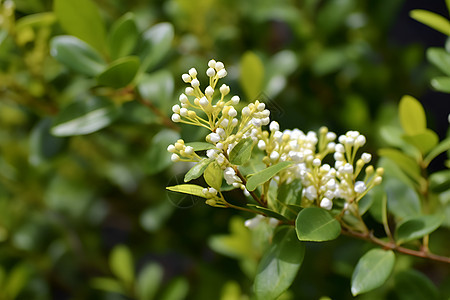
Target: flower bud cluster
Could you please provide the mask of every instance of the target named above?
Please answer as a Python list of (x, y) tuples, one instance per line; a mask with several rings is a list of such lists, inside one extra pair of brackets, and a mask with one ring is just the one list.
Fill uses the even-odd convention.
[(186, 146), (183, 140), (179, 139), (176, 143), (172, 145), (172, 144), (167, 147), (167, 151), (171, 153), (172, 153), (171, 158), (173, 162), (183, 161), (187, 161), (194, 162), (199, 161), (202, 159), (194, 152), (194, 148), (190, 146)]

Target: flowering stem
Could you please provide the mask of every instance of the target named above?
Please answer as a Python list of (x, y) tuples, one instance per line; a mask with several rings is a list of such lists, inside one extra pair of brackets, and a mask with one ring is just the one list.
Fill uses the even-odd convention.
[[(260, 205), (264, 207), (266, 207), (266, 204), (253, 192), (255, 191), (249, 191), (250, 194), (255, 201)], [(234, 170), (235, 170), (236, 174), (241, 180), (244, 186), (246, 186), (246, 180), (239, 170), (236, 166), (233, 166)]]

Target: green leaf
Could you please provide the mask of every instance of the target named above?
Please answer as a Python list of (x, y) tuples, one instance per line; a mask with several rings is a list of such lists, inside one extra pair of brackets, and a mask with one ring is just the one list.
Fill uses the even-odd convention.
[(382, 285), (387, 280), (393, 269), (395, 261), (395, 255), (392, 250), (372, 249), (360, 258), (353, 273), (351, 283), (351, 291), (353, 296), (355, 296), (372, 290)]
[(413, 240), (418, 239), (426, 235), (431, 233), (439, 227), (443, 220), (443, 215), (424, 215), (411, 218), (399, 224), (396, 229), (396, 238), (397, 244), (401, 244)]
[(304, 209), (299, 213), (295, 222), (295, 227), (299, 241), (313, 241), (318, 242), (331, 240), (335, 239), (339, 236), (341, 231), (341, 227), (339, 223), (329, 212), (324, 209), (317, 207), (309, 207)]
[(205, 180), (208, 185), (212, 187), (218, 191), (220, 191), (221, 185), (222, 187), (223, 172), (221, 168), (217, 163), (217, 162), (214, 161), (208, 165), (203, 175)]
[(56, 23), (56, 17), (54, 13), (52, 12), (44, 12), (42, 13), (36, 13), (32, 14), (22, 17), (16, 21), (15, 30), (18, 32), (23, 30), (27, 28), (28, 27), (49, 26), (51, 26), (55, 21)]
[(252, 209), (263, 213), (268, 217), (276, 218), (276, 219), (284, 221), (287, 221), (288, 219), (282, 215), (273, 210), (253, 204), (248, 204), (247, 206), (251, 207)]
[(164, 291), (160, 299), (163, 300), (182, 300), (186, 298), (189, 291), (189, 285), (186, 279), (181, 277), (175, 279), (171, 281)]
[(2, 294), (7, 295), (7, 299), (16, 299), (16, 298), (27, 283), (30, 276), (29, 270), (25, 264), (18, 264), (10, 271), (6, 279), (2, 289)]
[(194, 151), (202, 151), (212, 149), (216, 148), (215, 147), (214, 145), (209, 143), (203, 142), (191, 142), (184, 145), (193, 147)]
[(56, 116), (53, 126), (51, 129), (51, 133), (56, 136), (68, 136), (89, 134), (99, 130), (111, 124), (116, 119), (119, 114), (117, 107), (110, 101), (106, 99), (97, 97), (93, 97), (84, 101), (77, 101), (69, 105), (61, 111), (61, 113)]
[(139, 80), (138, 85), (139, 91), (145, 100), (150, 102), (160, 108), (163, 108), (172, 101), (174, 88), (174, 82), (172, 74), (167, 70), (163, 69), (149, 74), (146, 73), (139, 76)]
[(104, 24), (98, 9), (92, 0), (55, 0), (54, 3), (53, 8), (59, 22), (65, 31), (71, 35), (73, 35), (83, 40), (102, 53), (105, 51), (106, 39)]
[(445, 50), (446, 49), (433, 47), (434, 48), (428, 48), (426, 54), (429, 61), (443, 72), (448, 75), (450, 76), (450, 53), (449, 53)]
[(82, 74), (90, 76), (95, 76), (101, 73), (106, 67), (106, 63), (97, 51), (89, 45), (76, 37), (70, 36), (57, 36), (51, 40), (50, 45), (51, 50), (50, 51), (52, 56), (57, 60), (73, 70)]
[(237, 144), (234, 147), (231, 151), (229, 155), (230, 162), (235, 165), (240, 165), (244, 164), (250, 159), (253, 147), (253, 141), (251, 137), (249, 137), (242, 140)]
[(425, 158), (423, 162), (427, 165), (435, 158), (440, 154), (450, 149), (450, 136), (439, 143), (435, 148), (431, 150)]
[(264, 67), (262, 62), (258, 56), (254, 53), (249, 51), (242, 56), (240, 63), (240, 72), (241, 70), (240, 79), (240, 83), (242, 87), (247, 98), (253, 101), (253, 100), (257, 98), (262, 91), (263, 87), (264, 79)]
[(449, 20), (448, 20), (442, 16), (432, 12), (420, 9), (415, 9), (410, 12), (410, 16), (414, 19), (434, 29), (439, 31), (444, 34), (448, 36), (450, 36), (450, 24)]
[(408, 95), (404, 95), (400, 101), (399, 108), (399, 118), (403, 129), (407, 135), (414, 135), (422, 133), (426, 130), (426, 118), (424, 109), (420, 102), (413, 97)]
[(282, 293), (288, 289), (294, 280), (303, 261), (305, 252), (304, 244), (297, 240), (294, 229), (285, 225), (277, 229), (274, 235), (272, 243), (262, 258), (258, 266), (257, 273), (253, 288), (257, 299), (265, 299), (263, 300), (277, 299)]
[(429, 187), (432, 192), (437, 193), (442, 193), (448, 191), (450, 191), (450, 170), (445, 170), (441, 171), (435, 172), (429, 176)]
[(114, 23), (109, 33), (108, 38), (108, 42), (110, 54), (112, 59), (115, 59), (126, 56), (132, 53), (137, 43), (139, 37), (139, 33), (135, 22), (133, 13), (128, 12), (116, 21)]
[(435, 77), (431, 79), (431, 84), (433, 88), (441, 92), (450, 93), (450, 77)]
[(143, 46), (140, 52), (139, 56), (142, 62), (141, 67), (143, 71), (148, 71), (155, 67), (164, 57), (170, 51), (174, 35), (174, 31), (173, 26), (169, 23), (160, 23), (153, 26), (145, 32), (143, 34)]
[(118, 293), (124, 295), (127, 293), (119, 281), (112, 278), (102, 277), (98, 277), (100, 278), (95, 278), (90, 281), (90, 285), (95, 289), (97, 289), (109, 292)]
[(52, 120), (48, 118), (42, 118), (32, 130), (30, 135), (29, 148), (30, 153), (29, 159), (31, 164), (38, 165), (55, 156), (60, 153), (64, 146), (66, 140), (61, 138), (56, 137), (50, 134), (50, 129), (52, 122)]
[(415, 146), (422, 154), (426, 154), (427, 153), (437, 145), (439, 141), (439, 137), (438, 136), (434, 131), (430, 129), (425, 129), (427, 130), (422, 133), (421, 133), (413, 135), (407, 135), (403, 137), (404, 140), (410, 144)]
[(420, 167), (415, 160), (399, 150), (393, 149), (389, 149), (384, 148), (379, 150), (378, 153), (380, 156), (388, 158), (401, 169), (404, 173), (417, 182), (421, 182)]
[(139, 58), (134, 56), (129, 56), (118, 59), (110, 64), (106, 70), (99, 74), (97, 78), (98, 84), (111, 87), (118, 89), (126, 86), (130, 84), (136, 76), (140, 66)]
[(119, 245), (114, 247), (110, 256), (109, 261), (109, 265), (112, 272), (115, 276), (128, 286), (131, 286), (134, 280), (134, 265), (132, 255), (128, 247), (124, 245)]
[(314, 59), (312, 66), (312, 70), (315, 75), (320, 76), (324, 76), (329, 74), (340, 70), (348, 61), (347, 57), (345, 53), (344, 49), (338, 48), (334, 49), (329, 47), (328, 49), (321, 51)]
[(151, 146), (145, 157), (145, 169), (148, 174), (152, 175), (158, 173), (162, 171), (172, 164), (171, 158), (171, 154), (167, 150), (167, 145), (180, 138), (179, 133), (173, 130), (163, 129), (156, 134), (152, 139)]
[(395, 274), (394, 278), (395, 286), (394, 290), (399, 300), (421, 300), (425, 299), (430, 300), (436, 300), (440, 299), (439, 292), (436, 287), (433, 283), (428, 277), (421, 273), (413, 269), (409, 269), (407, 270), (403, 270)]
[(278, 188), (277, 195), (277, 200), (282, 203), (281, 208), (281, 214), (285, 215), (290, 219), (294, 219), (298, 214), (300, 206), (301, 201), (302, 183), (300, 179), (296, 179), (289, 183), (284, 183)]
[(201, 176), (204, 172), (208, 166), (213, 160), (214, 159), (209, 158), (205, 158), (194, 166), (185, 174), (184, 181), (187, 182), (188, 182)]
[(274, 176), (279, 172), (287, 168), (291, 165), (291, 162), (281, 162), (277, 164), (272, 166), (271, 166), (251, 175), (252, 176), (248, 178), (247, 182), (246, 187), (248, 191), (253, 191), (260, 185), (264, 183), (270, 179)]
[(196, 185), (192, 184), (182, 184), (180, 185), (166, 187), (166, 189), (171, 191), (183, 193), (201, 197), (206, 198), (202, 191), (203, 191), (204, 188), (201, 186)]
[(163, 278), (163, 270), (160, 265), (154, 263), (150, 263), (144, 267), (144, 268), (139, 274), (137, 285), (137, 292), (139, 300), (152, 300), (155, 296), (158, 289), (161, 285)]
[(421, 211), (421, 206), (419, 197), (416, 191), (412, 187), (405, 183), (394, 177), (386, 178), (384, 184), (387, 195), (387, 199), (388, 207), (389, 211), (397, 217), (401, 219), (406, 219), (410, 217), (419, 215)]

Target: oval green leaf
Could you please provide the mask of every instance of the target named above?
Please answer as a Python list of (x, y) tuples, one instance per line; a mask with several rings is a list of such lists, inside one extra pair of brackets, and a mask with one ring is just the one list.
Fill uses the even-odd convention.
[(267, 300), (276, 299), (285, 291), (289, 288), (296, 276), (300, 268), (304, 258), (305, 248), (303, 244), (296, 238), (295, 232), (292, 227), (282, 226), (276, 231), (271, 245), (262, 258), (258, 266), (255, 280), (253, 288), (257, 299), (262, 299)]
[(115, 105), (109, 100), (97, 97), (93, 97), (85, 101), (78, 101), (69, 105), (55, 118), (51, 132), (54, 136), (69, 136), (90, 134), (103, 128), (111, 124), (116, 119), (119, 114), (119, 111)]
[(450, 170), (447, 170), (449, 169), (441, 171), (435, 172), (429, 176), (429, 187), (432, 192), (436, 193), (440, 193), (445, 192), (450, 190)]
[(250, 159), (253, 147), (253, 141), (251, 137), (249, 137), (239, 141), (239, 143), (234, 146), (230, 153), (229, 158), (231, 163), (235, 165), (240, 165), (244, 164)]
[(203, 175), (205, 180), (208, 185), (214, 188), (218, 191), (219, 191), (222, 185), (223, 173), (223, 172), (220, 166), (214, 161), (208, 165)]
[(435, 13), (428, 11), (420, 9), (415, 9), (410, 12), (410, 16), (414, 19), (434, 29), (439, 31), (444, 34), (448, 36), (450, 36), (450, 21), (448, 20), (444, 17)]
[(378, 153), (380, 156), (385, 157), (392, 161), (396, 165), (407, 175), (416, 182), (420, 182), (421, 180), (420, 168), (416, 161), (412, 158), (400, 150), (388, 148), (379, 149)]
[(130, 250), (124, 245), (119, 245), (114, 247), (110, 256), (109, 261), (109, 265), (113, 274), (124, 283), (127, 285), (131, 285), (134, 280), (134, 265), (132, 256)]
[(139, 76), (138, 87), (139, 91), (145, 100), (150, 102), (161, 108), (166, 107), (168, 103), (172, 103), (174, 86), (174, 82), (172, 74), (167, 70), (160, 70), (149, 74), (145, 73)]
[(115, 59), (126, 56), (132, 53), (137, 43), (139, 36), (138, 29), (134, 19), (134, 15), (129, 12), (121, 17), (114, 23), (108, 36), (108, 43), (110, 54), (112, 59)]
[(57, 60), (73, 70), (82, 74), (90, 76), (95, 76), (101, 73), (106, 67), (106, 63), (97, 51), (89, 45), (76, 37), (70, 36), (57, 36), (51, 40), (50, 45), (51, 50), (50, 51), (51, 55)]
[(174, 35), (174, 31), (173, 26), (169, 23), (160, 23), (153, 26), (145, 32), (143, 34), (143, 46), (140, 52), (139, 56), (142, 62), (142, 70), (146, 71), (150, 70), (156, 66), (167, 54), (171, 48), (172, 42)]
[(105, 277), (97, 277), (99, 278), (95, 278), (90, 281), (90, 285), (95, 289), (97, 289), (108, 292), (118, 293), (124, 295), (126, 294), (126, 290), (124, 289), (122, 284), (117, 280), (111, 278)]
[(166, 168), (172, 164), (171, 158), (171, 154), (167, 150), (167, 145), (180, 138), (179, 133), (172, 130), (164, 129), (157, 133), (152, 139), (151, 146), (145, 157), (146, 158), (145, 169), (149, 175), (158, 173), (162, 171)]
[(186, 182), (188, 182), (201, 176), (204, 172), (208, 166), (213, 160), (214, 159), (206, 158), (194, 165), (185, 175), (184, 180)]
[(393, 269), (395, 261), (395, 255), (392, 250), (372, 249), (360, 258), (353, 273), (351, 283), (351, 291), (354, 296), (370, 291), (382, 285), (387, 280)]
[(450, 136), (439, 143), (435, 148), (431, 150), (425, 158), (424, 161), (427, 166), (434, 158), (435, 158), (441, 153), (450, 149)]
[(284, 221), (285, 221), (289, 220), (284, 216), (280, 214), (275, 211), (268, 208), (263, 207), (253, 204), (249, 204), (246, 206), (248, 206), (254, 210), (264, 213), (267, 217), (269, 217)]
[(414, 188), (400, 180), (395, 177), (388, 177), (385, 181), (384, 186), (387, 196), (387, 200), (388, 208), (389, 212), (395, 216), (400, 219), (406, 219), (413, 216), (417, 216), (420, 214), (421, 210), (420, 198)]
[(443, 215), (424, 215), (422, 216), (414, 217), (407, 220), (399, 224), (396, 229), (396, 236), (397, 244), (401, 244), (413, 240), (418, 239), (426, 235), (431, 233), (439, 227), (443, 220)]
[(425, 129), (427, 130), (422, 133), (421, 133), (413, 135), (407, 135), (403, 137), (405, 141), (414, 146), (423, 154), (427, 153), (437, 145), (439, 141), (439, 137), (438, 136), (434, 131), (430, 129)]
[(271, 166), (251, 175), (248, 179), (247, 182), (246, 187), (248, 191), (253, 191), (260, 185), (264, 183), (270, 179), (274, 176), (279, 172), (285, 169), (291, 165), (291, 162), (281, 162), (277, 164), (272, 166)]
[(446, 74), (450, 76), (450, 53), (448, 53), (445, 49), (441, 48), (429, 48), (426, 53), (427, 57), (429, 61), (443, 72)]
[(329, 212), (324, 209), (317, 207), (309, 207), (300, 211), (296, 219), (295, 223), (295, 227), (299, 241), (313, 241), (318, 242), (331, 240), (335, 239), (339, 236), (341, 231), (341, 227), (339, 223)]
[(426, 130), (426, 118), (424, 109), (420, 102), (413, 97), (408, 95), (404, 95), (400, 101), (399, 108), (399, 118), (403, 129), (407, 135), (414, 135), (422, 133)]
[(163, 277), (163, 270), (161, 266), (155, 263), (151, 263), (146, 265), (143, 270), (139, 273), (137, 285), (137, 289), (138, 299), (143, 300), (150, 300), (154, 299), (155, 295), (162, 283)]
[(432, 87), (437, 90), (441, 92), (450, 93), (450, 77), (434, 77), (436, 78), (432, 78), (431, 83)]
[(140, 62), (138, 57), (130, 56), (121, 58), (111, 63), (107, 69), (97, 76), (97, 80), (99, 85), (109, 86), (117, 89), (124, 87), (130, 84), (136, 76), (139, 69)]
[(253, 100), (257, 98), (262, 91), (264, 80), (264, 66), (262, 62), (258, 56), (254, 53), (249, 51), (244, 54), (241, 59), (240, 66), (241, 73), (240, 78), (240, 83), (248, 99)]
[(202, 192), (204, 188), (201, 186), (196, 185), (192, 184), (183, 184), (179, 185), (167, 187), (166, 188), (166, 189), (171, 191), (183, 193), (200, 197), (205, 198), (206, 198), (205, 194)]
[(426, 276), (418, 271), (412, 269), (407, 270), (403, 270), (395, 274), (394, 278), (395, 286), (394, 290), (397, 295), (399, 300), (420, 300), (424, 299), (431, 300), (436, 300), (440, 299), (438, 290), (434, 283)]
[(202, 151), (212, 149), (216, 147), (212, 144), (204, 142), (191, 142), (184, 145), (193, 147), (194, 151)]

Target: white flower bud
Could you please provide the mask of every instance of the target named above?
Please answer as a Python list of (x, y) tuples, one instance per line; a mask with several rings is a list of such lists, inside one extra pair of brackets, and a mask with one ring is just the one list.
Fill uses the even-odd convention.
[(222, 62), (218, 61), (218, 63), (217, 61), (214, 68), (218, 71), (224, 68), (224, 64)]
[(224, 96), (228, 94), (230, 91), (230, 90), (229, 86), (228, 86), (224, 84), (222, 84), (222, 86), (220, 88), (220, 93), (224, 95)]
[(219, 134), (216, 133), (212, 133), (209, 135), (210, 137), (211, 142), (216, 143), (220, 141), (220, 138)]
[(191, 82), (191, 86), (194, 88), (199, 87), (200, 85), (200, 83), (198, 79), (193, 79)]
[(211, 68), (215, 68), (216, 62), (214, 59), (212, 59), (208, 62), (208, 66)]
[(262, 124), (261, 119), (253, 118), (252, 120), (252, 124), (256, 127), (260, 127)]
[(182, 79), (185, 83), (189, 83), (192, 79), (188, 74), (182, 74)]
[(190, 155), (192, 155), (194, 152), (194, 148), (190, 146), (186, 146), (185, 151), (184, 149), (185, 153), (185, 154)]
[(266, 117), (262, 119), (261, 120), (262, 125), (268, 125), (270, 122), (270, 118), (268, 117)]
[(265, 150), (266, 148), (266, 144), (263, 140), (259, 140), (257, 145), (260, 150)]
[(309, 186), (304, 190), (305, 192), (305, 197), (310, 200), (312, 201), (316, 199), (317, 195), (317, 191), (315, 187), (313, 186)]
[(320, 203), (320, 207), (325, 209), (327, 210), (331, 210), (333, 204), (331, 200), (325, 197), (325, 198), (322, 199)]
[(211, 97), (213, 95), (214, 91), (214, 89), (210, 86), (209, 86), (205, 89), (205, 93), (206, 95)]
[(180, 122), (181, 118), (179, 114), (174, 113), (171, 117), (171, 120), (176, 123), (179, 122)]
[(172, 153), (176, 151), (175, 146), (174, 145), (170, 145), (167, 147), (167, 151)]
[(177, 154), (173, 153), (171, 156), (171, 161), (176, 162), (177, 162), (181, 159), (180, 158)]
[(195, 78), (197, 75), (197, 70), (195, 68), (191, 68), (189, 71), (189, 75), (193, 78)]
[(209, 103), (209, 102), (206, 97), (202, 97), (199, 101), (199, 103), (202, 107), (206, 107)]
[(176, 105), (173, 105), (172, 109), (173, 113), (180, 113), (180, 107), (177, 103)]
[(355, 192), (360, 194), (366, 191), (366, 186), (364, 182), (362, 181), (357, 181), (354, 186), (354, 190)]
[(231, 117), (235, 117), (237, 116), (237, 112), (235, 108), (231, 107), (228, 111), (228, 115)]
[(326, 138), (328, 141), (332, 141), (336, 139), (336, 134), (333, 132), (329, 132), (326, 134)]
[(223, 119), (220, 124), (220, 126), (224, 127), (224, 128), (228, 126), (229, 122), (229, 120), (227, 119)]
[(335, 151), (340, 153), (344, 153), (345, 151), (345, 149), (343, 145), (341, 144), (336, 144), (335, 147)]
[(335, 160), (338, 161), (342, 161), (344, 160), (344, 156), (343, 154), (339, 152), (335, 152), (334, 155), (333, 154)]
[(381, 184), (382, 181), (382, 177), (380, 176), (376, 176), (374, 180), (374, 184), (377, 185)]
[(276, 161), (280, 156), (278, 152), (277, 151), (273, 151), (270, 155), (270, 159), (273, 161)]
[(216, 195), (217, 194), (217, 190), (215, 189), (216, 188), (210, 187), (208, 190), (209, 193), (213, 195)]
[(356, 138), (355, 143), (355, 145), (359, 147), (363, 146), (366, 142), (366, 140), (365, 136), (361, 135), (360, 135)]
[(237, 105), (239, 103), (240, 99), (240, 97), (238, 96), (233, 96), (231, 99), (233, 105)]
[(218, 77), (221, 78), (225, 77), (227, 75), (227, 71), (224, 69), (222, 69), (218, 71), (217, 74)]
[(367, 153), (363, 153), (361, 156), (361, 158), (366, 164), (370, 162), (372, 157), (371, 154)]
[(187, 108), (181, 108), (179, 113), (182, 117), (186, 117), (188, 116), (188, 112), (189, 112)]
[(186, 87), (185, 92), (186, 95), (194, 95), (194, 89), (191, 87)]
[(322, 161), (318, 158), (315, 158), (312, 163), (314, 167), (315, 166), (316, 167), (320, 166), (321, 162)]
[(347, 163), (343, 166), (343, 172), (348, 174), (352, 174), (353, 172), (353, 166), (351, 164)]
[(187, 96), (183, 93), (179, 96), (179, 101), (184, 104), (185, 103), (189, 102), (188, 101), (188, 100)]
[(265, 104), (264, 103), (260, 103), (259, 105), (258, 103), (257, 110), (261, 112), (265, 109)]
[(247, 116), (250, 115), (251, 111), (249, 107), (248, 108), (247, 106), (242, 109), (242, 114), (243, 116)]
[(276, 121), (272, 121), (269, 126), (270, 131), (272, 132), (274, 131), (278, 131), (279, 129), (279, 125)]
[(215, 76), (216, 72), (213, 68), (208, 68), (206, 72), (206, 74), (208, 77), (212, 77)]
[(233, 118), (231, 122), (231, 126), (235, 127), (238, 123), (238, 122), (237, 118)]

